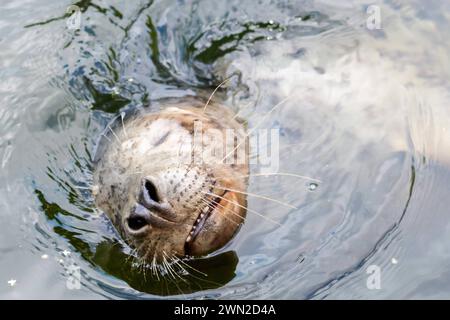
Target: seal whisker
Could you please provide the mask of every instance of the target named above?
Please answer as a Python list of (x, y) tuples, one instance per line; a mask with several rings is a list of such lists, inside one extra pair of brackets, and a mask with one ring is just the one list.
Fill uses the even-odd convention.
[(128, 136), (127, 132), (125, 128), (124, 121), (125, 116), (125, 112), (121, 112), (120, 115), (121, 117), (122, 129), (126, 137), (128, 138)]
[[(216, 204), (215, 205), (219, 206), (225, 210), (229, 211), (231, 213), (236, 216), (243, 221), (242, 222), (242, 223), (238, 223), (229, 219), (230, 222), (232, 222), (238, 226), (243, 223), (246, 219), (247, 218), (240, 215), (233, 210), (229, 208), (227, 208), (223, 205), (219, 203), (214, 200), (212, 201)], [(225, 215), (224, 217), (226, 217)]]
[[(138, 252), (137, 248), (134, 248), (130, 247), (131, 251), (130, 252), (125, 260), (125, 263), (127, 263), (131, 261), (132, 260), (138, 260)], [(129, 236), (125, 234), (123, 235), (125, 242), (132, 243), (132, 242)]]
[(152, 270), (152, 273), (157, 276), (158, 281), (160, 281), (159, 274), (159, 270), (157, 266), (156, 260), (156, 256), (158, 255), (154, 254), (151, 266)]
[(138, 257), (137, 267), (136, 268), (140, 273), (144, 273), (144, 272), (146, 261), (143, 257)]
[[(148, 253), (150, 249), (150, 246), (148, 246), (148, 242), (144, 241), (135, 249), (132, 251), (136, 253), (136, 256), (134, 257), (136, 260), (136, 264), (137, 264), (136, 268), (138, 272), (142, 272), (144, 275), (144, 279), (146, 275), (146, 273), (145, 275), (146, 260)], [(140, 252), (142, 248), (146, 247), (147, 245), (147, 249), (146, 249), (144, 254), (139, 256), (139, 252)]]
[(144, 258), (140, 258), (139, 260), (138, 271), (143, 275), (145, 282), (146, 280), (146, 260)]
[(262, 117), (260, 121), (250, 130), (248, 132), (244, 137), (241, 142), (238, 143), (235, 148), (228, 153), (222, 160), (221, 162), (224, 163), (224, 161), (240, 147), (242, 143), (244, 143), (247, 139), (263, 122), (266, 118), (267, 117), (276, 109), (294, 95), (292, 93), (278, 103)]
[(144, 278), (145, 283), (147, 281), (146, 274), (146, 268), (147, 270), (145, 259), (142, 259), (142, 263), (140, 268), (140, 272), (141, 272)]
[[(207, 283), (217, 286), (222, 286), (221, 284), (215, 281), (205, 279), (197, 276), (192, 273), (190, 273), (189, 276), (197, 280), (206, 282)], [(181, 259), (178, 260), (178, 261), (183, 264), (187, 267), (195, 272), (199, 273), (201, 275), (206, 278), (208, 277), (208, 274), (205, 273), (191, 266)]]
[(165, 257), (162, 257), (161, 264), (160, 266), (164, 268), (164, 275), (168, 275), (170, 280), (171, 275), (165, 263)]
[[(320, 183), (322, 183), (323, 182), (319, 179), (313, 178), (308, 176), (291, 173), (279, 172), (275, 172), (271, 173), (262, 173), (256, 174), (238, 175), (234, 177), (251, 177), (255, 176), (257, 177), (276, 176), (287, 176), (294, 177), (298, 178), (312, 181)], [(226, 178), (228, 177), (217, 177), (215, 178), (220, 179)]]
[(298, 178), (312, 181), (320, 183), (322, 183), (322, 180), (308, 176), (285, 172), (276, 172), (272, 173), (265, 173), (257, 174), (245, 175), (248, 176), (287, 176), (294, 177)]
[(184, 274), (185, 275), (190, 275), (190, 273), (177, 261), (181, 260), (177, 257), (175, 256), (172, 256), (172, 262), (176, 264)]
[[(143, 258), (148, 264), (150, 253), (155, 251), (155, 247), (157, 246), (157, 243), (153, 242), (150, 240), (146, 242), (147, 249)], [(153, 260), (151, 260), (156, 262), (156, 254), (153, 255)]]
[[(178, 263), (183, 264), (188, 268), (199, 274), (205, 278), (201, 278), (195, 275), (193, 274), (195, 273), (188, 273), (189, 277), (193, 278), (193, 279), (205, 282), (211, 284), (215, 286), (221, 286), (221, 284), (217, 282), (205, 279), (206, 277), (207, 279), (208, 275), (205, 273), (191, 266), (181, 259), (177, 258)], [(183, 268), (187, 273), (188, 271), (187, 270)], [(189, 281), (188, 283), (188, 284), (190, 288)]]
[(267, 217), (266, 217), (260, 213), (247, 207), (243, 206), (238, 203), (232, 201), (220, 196), (207, 192), (200, 191), (206, 194), (218, 197), (226, 201), (242, 208), (247, 210), (248, 211), (258, 215), (259, 216), (268, 221), (278, 225), (279, 226), (281, 226), (281, 224)]
[[(199, 270), (191, 266), (181, 259), (178, 258), (178, 262), (184, 265), (188, 268), (206, 277), (208, 276), (207, 274), (202, 272)], [(192, 273), (189, 274), (194, 277)]]
[[(171, 263), (175, 264), (179, 269), (180, 270), (176, 272), (180, 272), (183, 273), (179, 276), (183, 276), (185, 278), (188, 276), (190, 276), (192, 277), (191, 273), (190, 273), (177, 261), (180, 261), (180, 259), (174, 255), (169, 259), (171, 259)], [(189, 288), (189, 291), (192, 291), (190, 283), (185, 279), (185, 285), (186, 283)]]
[[(224, 214), (223, 215), (220, 211), (216, 211), (220, 214), (226, 219), (232, 223), (236, 224), (234, 225), (238, 225), (240, 224), (232, 220)], [(203, 199), (202, 200), (206, 205), (212, 209), (216, 208), (211, 204), (212, 203), (207, 201)], [(240, 218), (243, 218), (231, 210), (227, 208), (226, 208), (218, 203), (215, 204), (222, 207), (226, 210), (230, 210), (231, 213), (234, 214)], [(244, 218), (243, 220), (245, 220)]]
[[(181, 279), (182, 281), (186, 281), (180, 277), (176, 272), (173, 267), (169, 264), (165, 256), (163, 256), (163, 264), (168, 272), (169, 277), (172, 277), (176, 286), (178, 287), (178, 284), (177, 286), (176, 281), (177, 277)], [(164, 249), (163, 251), (163, 255), (166, 255)]]
[(221, 82), (214, 90), (210, 96), (209, 97), (203, 109), (203, 114), (206, 110), (206, 109), (210, 102), (212, 98), (218, 89), (232, 78), (232, 76), (230, 76), (230, 77)]
[(100, 134), (110, 142), (112, 143), (111, 139), (104, 133), (102, 133)]
[[(186, 279), (184, 279), (182, 278), (171, 264), (170, 260), (174, 260), (170, 258), (167, 253), (163, 250), (163, 255), (165, 256), (164, 260), (169, 268), (174, 274), (177, 277), (184, 282), (187, 283)], [(167, 257), (167, 261), (166, 259)]]
[(136, 256), (133, 254), (135, 254), (135, 250), (133, 249), (128, 255), (126, 259), (125, 258), (125, 263), (127, 263), (131, 262), (131, 261), (136, 259)]
[(240, 107), (240, 109), (232, 118), (232, 120), (235, 120), (239, 115), (240, 111), (244, 110), (250, 105), (254, 102), (252, 101), (251, 101), (242, 107)]
[(164, 263), (164, 259), (166, 258), (162, 257), (163, 258), (159, 259), (160, 263), (158, 265), (159, 270), (161, 271), (161, 275), (163, 276), (163, 280), (164, 279), (168, 278), (166, 277), (168, 274), (170, 278), (169, 270), (168, 272), (166, 265)]
[[(219, 215), (223, 216), (226, 220), (236, 225), (236, 226), (240, 226), (238, 225), (240, 224), (232, 220), (223, 213), (222, 213), (219, 211), (217, 211)], [(213, 207), (211, 203), (206, 203), (206, 205), (212, 209), (214, 209), (214, 205)], [(225, 208), (223, 209), (227, 210), (229, 209)], [(217, 202), (216, 205), (219, 205)]]
[(249, 196), (253, 196), (254, 197), (259, 198), (277, 203), (293, 209), (298, 209), (298, 208), (294, 206), (284, 202), (265, 196), (247, 192), (242, 191), (234, 189), (228, 188), (226, 188), (222, 186), (217, 185), (214, 187), (222, 190), (226, 190), (242, 194)]
[(122, 142), (111, 127), (110, 125), (107, 126), (108, 128), (112, 133), (116, 139), (119, 144)]

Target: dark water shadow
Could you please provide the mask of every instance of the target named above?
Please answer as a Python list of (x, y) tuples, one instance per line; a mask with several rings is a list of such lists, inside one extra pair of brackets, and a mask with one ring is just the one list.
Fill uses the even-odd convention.
[(200, 291), (219, 288), (231, 281), (236, 276), (235, 272), (238, 261), (238, 257), (234, 251), (225, 252), (211, 257), (188, 260), (184, 261), (178, 265), (172, 265), (174, 270), (164, 275), (153, 273), (151, 268), (144, 270), (137, 267), (133, 264), (133, 259), (123, 251), (123, 249), (119, 243), (110, 241), (105, 241), (96, 246), (94, 254), (90, 260), (107, 273), (126, 282), (131, 287), (139, 291), (162, 296), (194, 293)]
[(35, 193), (47, 218), (53, 225), (53, 231), (62, 238), (66, 239), (81, 256), (85, 260), (95, 269), (106, 273), (126, 282), (132, 288), (141, 292), (162, 296), (187, 294), (210, 289), (220, 288), (232, 280), (236, 275), (235, 271), (239, 261), (237, 254), (233, 251), (224, 252), (210, 257), (180, 260), (176, 263), (172, 263), (170, 270), (161, 267), (159, 271), (153, 270), (147, 266), (143, 267), (139, 265), (136, 257), (125, 252), (126, 248), (117, 239), (105, 239), (97, 243), (90, 243), (84, 239), (85, 235), (94, 231), (82, 229), (67, 225), (62, 221), (61, 216), (78, 220), (86, 221), (86, 219), (64, 209), (55, 203), (47, 201), (41, 190), (35, 188)]

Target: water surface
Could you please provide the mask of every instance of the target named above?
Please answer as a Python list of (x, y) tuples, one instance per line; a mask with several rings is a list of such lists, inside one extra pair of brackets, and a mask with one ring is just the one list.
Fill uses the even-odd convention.
[[(436, 1), (133, 1), (3, 1), (0, 5), (0, 287), (0, 298), (147, 298), (293, 298), (298, 299), (349, 298), (448, 298), (450, 294), (450, 226), (449, 209), (450, 173), (449, 104), (450, 48), (447, 40), (450, 20), (450, 5)], [(187, 262), (192, 269), (182, 280), (159, 279), (135, 267), (127, 249), (103, 214), (94, 207), (91, 189), (95, 143), (107, 124), (125, 111), (137, 109), (159, 111), (159, 98), (209, 94), (226, 77), (232, 78), (214, 97), (234, 110), (252, 126), (280, 130), (279, 168), (264, 177), (255, 167), (248, 192), (277, 199), (290, 205), (249, 196), (249, 208), (264, 215), (268, 220), (249, 212), (245, 225), (229, 245), (208, 257)], [(380, 6), (381, 28), (372, 30), (367, 27), (368, 5)], [(81, 11), (81, 29), (69, 29), (67, 8), (74, 3)], [(368, 270), (372, 265), (380, 268), (380, 290), (367, 288)], [(76, 267), (81, 271), (81, 288), (71, 288), (70, 275)], [(288, 97), (275, 111), (269, 110)]]

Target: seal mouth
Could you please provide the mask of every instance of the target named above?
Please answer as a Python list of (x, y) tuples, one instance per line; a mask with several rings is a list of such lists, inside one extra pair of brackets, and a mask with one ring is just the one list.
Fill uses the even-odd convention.
[(216, 209), (220, 202), (220, 201), (226, 193), (228, 191), (225, 191), (221, 196), (217, 196), (212, 200), (210, 205), (206, 205), (200, 212), (189, 233), (185, 241), (185, 246), (186, 252), (189, 252), (189, 245), (194, 241), (197, 236), (202, 230), (207, 220), (212, 214)]

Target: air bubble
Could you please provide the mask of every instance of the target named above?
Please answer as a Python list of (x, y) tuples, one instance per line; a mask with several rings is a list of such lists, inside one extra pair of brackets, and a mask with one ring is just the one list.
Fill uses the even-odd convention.
[(308, 187), (309, 190), (312, 191), (316, 190), (318, 186), (318, 184), (316, 183), (310, 183)]

